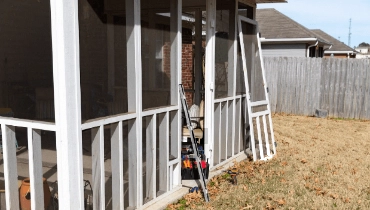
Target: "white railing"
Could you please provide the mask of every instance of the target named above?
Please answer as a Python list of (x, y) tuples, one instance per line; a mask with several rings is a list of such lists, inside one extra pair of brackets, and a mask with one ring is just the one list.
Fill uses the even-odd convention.
[[(92, 120), (82, 124), (82, 130), (91, 130), (92, 142), (92, 173), (93, 203), (94, 209), (105, 209), (106, 204), (105, 191), (106, 178), (105, 177), (104, 152), (104, 127), (110, 126), (111, 134), (111, 156), (112, 188), (112, 209), (129, 205), (125, 201), (125, 195), (130, 197), (126, 200), (131, 200), (132, 193), (123, 188), (128, 181), (128, 187), (132, 189), (137, 186), (137, 183), (133, 183), (133, 177), (142, 177), (142, 179), (137, 178), (136, 180), (141, 183), (137, 193), (139, 202), (139, 208), (147, 206), (154, 202), (157, 198), (165, 196), (171, 191), (180, 185), (180, 168), (179, 145), (180, 139), (176, 137), (179, 129), (178, 128), (179, 106), (169, 106), (143, 111), (141, 114), (142, 119), (137, 119), (138, 115), (135, 113), (129, 113)], [(136, 120), (143, 120), (142, 127), (137, 129), (146, 133), (141, 142), (136, 139), (132, 139), (128, 133), (130, 128), (127, 128), (127, 133), (124, 133), (123, 124)], [(138, 146), (142, 151), (137, 154), (137, 157), (128, 157), (128, 162), (124, 162), (124, 153), (135, 148), (132, 148)], [(132, 167), (128, 167), (128, 180), (124, 180), (124, 164), (135, 165)], [(128, 144), (128, 151), (124, 151), (123, 143), (126, 136)], [(145, 148), (142, 146), (145, 140)], [(159, 170), (158, 177), (156, 171)], [(173, 158), (169, 158), (171, 154)], [(130, 143), (135, 141), (135, 144)]]
[(6, 205), (7, 209), (19, 209), (18, 179), (16, 148), (16, 143), (15, 127), (20, 127), (27, 128), (29, 163), (30, 189), (32, 209), (44, 209), (44, 202), (43, 181), (42, 179), (43, 175), (42, 164), (41, 141), (41, 131), (55, 131), (55, 124), (53, 123), (44, 122), (0, 117), (1, 130), (2, 134), (3, 157), (4, 165), (5, 193)]
[[(129, 189), (138, 185), (132, 182), (131, 177), (144, 177), (144, 179), (135, 179), (143, 183), (138, 186), (146, 185), (145, 190), (141, 186), (138, 190), (138, 195), (143, 195), (133, 199), (139, 199), (139, 208), (148, 206), (160, 198), (166, 196), (181, 185), (180, 144), (180, 139), (176, 137), (179, 131), (178, 117), (181, 117), (178, 106), (169, 106), (143, 111), (141, 119), (137, 119), (138, 115), (135, 113), (129, 113), (92, 120), (84, 122), (81, 127), (82, 131), (91, 130), (91, 134), (92, 176), (91, 181), (93, 194), (92, 197), (94, 209), (105, 209), (107, 205), (105, 202), (110, 200), (112, 208), (128, 206), (127, 202), (125, 206), (125, 196), (131, 196), (124, 187), (128, 185)], [(44, 209), (43, 185), (42, 180), (43, 175), (41, 149), (41, 131), (55, 131), (56, 127), (54, 123), (0, 117), (2, 136), (4, 166), (5, 192), (7, 209), (19, 209), (18, 178), (16, 148), (15, 127), (23, 127), (28, 129), (29, 174), (31, 183), (30, 186), (32, 209)], [(129, 121), (134, 121), (136, 120), (143, 120), (143, 126), (139, 130), (145, 130), (146, 136), (141, 142), (136, 142), (140, 148), (144, 140), (146, 146), (142, 153), (138, 153), (138, 156), (146, 157), (143, 161), (137, 162), (134, 161), (143, 159), (139, 157), (129, 157), (128, 163), (124, 161), (124, 153), (130, 151), (124, 151), (124, 139), (126, 136), (128, 142), (135, 142), (137, 139), (130, 139), (129, 133), (124, 133), (124, 124)], [(112, 192), (112, 198), (106, 199), (106, 179), (104, 149), (104, 129), (109, 126), (111, 133), (111, 143), (110, 147), (111, 153), (111, 167), (107, 168), (107, 172), (111, 168)], [(128, 180), (125, 180), (125, 176), (124, 165), (136, 163), (139, 164), (128, 169)], [(139, 168), (142, 168), (141, 174), (137, 172)], [(133, 146), (129, 143), (128, 150)], [(159, 157), (157, 160), (157, 153)]]
[(245, 95), (239, 95), (235, 96), (216, 99), (214, 99), (215, 108), (214, 113), (214, 139), (213, 160), (213, 167), (217, 167), (220, 164), (226, 160), (231, 158), (243, 151), (245, 145), (244, 144), (246, 119), (247, 119), (245, 101)]

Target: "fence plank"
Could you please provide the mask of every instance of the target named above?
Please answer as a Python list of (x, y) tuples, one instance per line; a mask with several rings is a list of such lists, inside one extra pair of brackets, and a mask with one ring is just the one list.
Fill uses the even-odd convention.
[(328, 78), (326, 81), (328, 84), (328, 93), (327, 91), (328, 97), (328, 105), (327, 107), (329, 116), (332, 117), (334, 112), (333, 107), (334, 109), (334, 93), (335, 89), (334, 85), (335, 81), (335, 73), (336, 69), (335, 62), (337, 60), (333, 59), (330, 59), (329, 66), (330, 66), (330, 70), (328, 73)]
[(338, 81), (339, 85), (339, 94), (337, 104), (338, 102), (337, 112), (338, 110), (338, 116), (335, 117), (339, 117), (344, 116), (344, 110), (345, 92), (345, 82), (347, 77), (347, 73), (346, 69), (347, 67), (348, 59), (341, 59), (340, 62), (340, 66), (339, 66), (341, 74), (340, 80)]
[(365, 114), (364, 114), (366, 119), (370, 119), (370, 60), (367, 60), (365, 63), (366, 81), (366, 90), (364, 96), (365, 94), (365, 102), (364, 104)]
[(312, 107), (311, 108), (311, 114), (309, 115), (314, 115), (316, 109), (320, 107), (320, 91), (321, 83), (320, 85), (321, 79), (321, 72), (323, 71), (322, 64), (323, 59), (316, 59), (319, 61), (316, 66), (317, 68), (315, 72), (315, 75), (313, 83), (315, 86), (315, 90), (314, 88), (315, 95), (313, 100), (315, 105)]
[(357, 95), (357, 110), (355, 118), (359, 120), (363, 109), (364, 99), (364, 94), (363, 96), (364, 91), (364, 87), (365, 83), (364, 79), (366, 78), (366, 74), (364, 72), (364, 63), (360, 62), (357, 62), (359, 66), (358, 68), (359, 72), (358, 71), (359, 79)]

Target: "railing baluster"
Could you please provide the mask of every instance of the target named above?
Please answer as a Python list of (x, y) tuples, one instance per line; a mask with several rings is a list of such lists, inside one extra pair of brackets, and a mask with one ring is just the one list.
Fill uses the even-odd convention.
[(118, 123), (111, 124), (111, 148), (112, 182), (112, 209), (119, 210), (124, 210), (124, 192), (123, 159), (123, 135), (122, 120)]
[(36, 129), (28, 128), (28, 141), (29, 163), (30, 184), (31, 202), (32, 209), (44, 209), (44, 202), (43, 179), (42, 162), (41, 139), (41, 131)]
[(267, 154), (267, 156), (270, 156), (270, 148), (269, 141), (269, 137), (267, 129), (267, 125), (266, 120), (267, 115), (264, 115), (262, 116), (264, 128), (265, 139)]
[(165, 163), (167, 167), (167, 178), (166, 176), (167, 181), (167, 185), (166, 192), (168, 192), (171, 188), (171, 184), (172, 179), (170, 179), (169, 174), (170, 173), (169, 170), (168, 166), (170, 150), (169, 146), (170, 136), (169, 138), (170, 132), (170, 116), (169, 112), (166, 112), (165, 114), (165, 118), (166, 134), (165, 138), (166, 142), (165, 144), (166, 152), (166, 158), (167, 158)]
[(152, 127), (153, 131), (153, 137), (152, 141), (153, 149), (153, 157), (152, 162), (153, 166), (152, 170), (153, 176), (152, 191), (153, 189), (153, 199), (155, 199), (157, 197), (156, 192), (156, 182), (157, 176), (156, 172), (157, 164), (156, 160), (157, 158), (157, 149), (156, 151), (157, 143), (157, 114), (154, 114), (152, 121), (153, 121)]
[(227, 107), (227, 158), (232, 158), (230, 157), (234, 156), (234, 148), (235, 134), (234, 115), (235, 115), (234, 110), (234, 100), (231, 100), (227, 102), (228, 109)]
[(234, 120), (235, 124), (235, 140), (234, 151), (234, 155), (238, 154), (241, 150), (240, 148), (241, 146), (240, 141), (241, 137), (240, 133), (241, 121), (241, 114), (240, 99), (236, 99), (235, 104), (236, 102), (235, 109), (235, 116)]
[(258, 136), (258, 140), (260, 153), (260, 159), (264, 159), (263, 143), (261, 135), (261, 130), (260, 117), (258, 117), (260, 116), (256, 117), (256, 123)]
[(172, 190), (173, 188), (173, 165), (171, 165), (170, 164), (168, 173), (169, 179), (169, 190)]
[(227, 114), (228, 110), (228, 104), (227, 100), (226, 102), (219, 103), (221, 104), (221, 116), (220, 121), (221, 126), (219, 127), (220, 133), (220, 152), (221, 162), (227, 160), (227, 124), (228, 118)]
[(4, 172), (5, 186), (6, 206), (7, 210), (19, 210), (19, 204), (18, 183), (17, 185), (18, 180), (17, 165), (16, 149), (15, 144), (16, 146), (15, 128), (12, 126), (7, 126), (4, 124), (1, 125), (2, 131), (3, 155), (4, 163)]
[(214, 166), (220, 163), (221, 155), (220, 151), (221, 137), (220, 130), (221, 132), (220, 126), (221, 128), (221, 104), (219, 103), (217, 104), (215, 104), (216, 109), (214, 111), (214, 125), (215, 127), (214, 132), (213, 157), (214, 157), (213, 162), (213, 166)]
[(168, 143), (169, 133), (169, 126), (168, 128), (169, 122), (168, 117), (168, 113), (164, 114), (159, 115), (159, 192), (160, 190), (159, 195), (160, 195), (168, 191), (168, 182), (167, 178), (168, 172), (167, 162), (169, 158), (169, 147)]
[(155, 197), (155, 182), (156, 182), (155, 178), (155, 174), (156, 172), (154, 168), (155, 164), (155, 159), (157, 158), (153, 155), (155, 150), (154, 143), (153, 139), (155, 139), (155, 127), (153, 127), (156, 115), (145, 118), (147, 119), (146, 120), (146, 140), (145, 138), (146, 144), (146, 188), (145, 197), (144, 201), (151, 200)]
[(105, 208), (105, 180), (104, 157), (104, 127), (102, 124), (100, 127), (91, 129), (92, 135), (92, 168), (93, 184), (92, 182), (93, 188), (93, 206), (94, 210), (104, 210)]

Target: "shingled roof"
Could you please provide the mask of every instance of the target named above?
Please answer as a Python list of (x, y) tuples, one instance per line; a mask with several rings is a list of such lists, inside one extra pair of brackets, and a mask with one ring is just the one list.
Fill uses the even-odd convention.
[(257, 9), (256, 15), (256, 19), (259, 25), (259, 29), (262, 37), (269, 39), (276, 39), (299, 38), (318, 38), (318, 40), (323, 42), (328, 43), (327, 41), (320, 38), (314, 33), (302, 25), (283, 14), (275, 9)]
[(329, 50), (327, 51), (344, 51), (348, 52), (349, 51), (355, 51), (354, 49), (348, 46), (342, 42), (331, 36), (323, 31), (319, 29), (312, 29), (314, 30), (310, 30), (318, 36), (332, 43), (332, 48)]

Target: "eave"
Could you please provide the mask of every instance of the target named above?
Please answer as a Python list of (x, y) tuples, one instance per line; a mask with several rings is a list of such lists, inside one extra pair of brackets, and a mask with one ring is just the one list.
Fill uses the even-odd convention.
[(356, 54), (358, 52), (352, 51), (326, 51), (323, 53), (328, 54), (348, 54), (348, 53), (352, 54)]
[(277, 44), (282, 43), (302, 43), (313, 44), (317, 42), (318, 40), (319, 44), (326, 46), (330, 46), (332, 44), (317, 38), (281, 38), (273, 39), (263, 38), (263, 37), (259, 40), (261, 40), (261, 43)]

